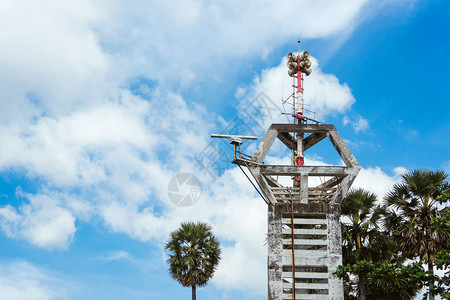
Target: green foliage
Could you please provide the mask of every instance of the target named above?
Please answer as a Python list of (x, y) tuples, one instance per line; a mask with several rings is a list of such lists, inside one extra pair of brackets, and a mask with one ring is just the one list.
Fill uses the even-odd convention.
[(436, 198), (439, 203), (439, 204), (443, 204), (447, 203), (450, 199), (450, 192), (445, 192), (443, 193)]
[(343, 254), (344, 264), (349, 263), (354, 263), (358, 260), (381, 260), (387, 252), (388, 245), (384, 234), (379, 230), (381, 218), (384, 213), (384, 209), (377, 204), (377, 199), (376, 195), (362, 189), (351, 190), (341, 204), (341, 214), (349, 219), (350, 223), (342, 222)]
[(366, 291), (366, 299), (397, 299), (401, 300), (412, 299), (420, 290), (423, 286), (427, 274), (421, 264), (417, 263), (413, 263), (405, 266), (399, 263), (393, 263), (390, 261), (386, 261), (376, 264), (370, 261), (361, 260), (353, 264), (348, 264), (343, 266), (339, 266), (336, 275), (344, 280), (348, 289), (348, 294), (344, 299), (356, 299), (357, 291), (357, 287), (356, 278), (352, 278), (351, 274), (357, 274), (365, 279)]
[(362, 262), (378, 262), (392, 257), (392, 248), (396, 248), (389, 240), (386, 234), (380, 230), (382, 217), (385, 211), (381, 206), (377, 205), (377, 199), (376, 195), (362, 189), (357, 189), (351, 191), (344, 199), (341, 205), (341, 212), (345, 219), (341, 226), (342, 230), (343, 244), (343, 263), (349, 265), (358, 265), (357, 269), (352, 270), (352, 274), (356, 275), (355, 280), (352, 282), (349, 277), (344, 279), (347, 298), (351, 299), (350, 294), (358, 295), (364, 298), (366, 294), (366, 271)]
[(386, 226), (391, 232), (393, 237), (398, 243), (404, 255), (412, 259), (417, 258), (421, 259), (426, 256), (429, 263), (433, 260), (435, 254), (442, 249), (449, 249), (450, 245), (450, 227), (446, 226), (440, 226), (442, 222), (433, 222), (433, 220), (442, 216), (442, 210), (438, 210), (437, 203), (445, 203), (448, 198), (444, 195), (449, 192), (449, 184), (445, 181), (448, 175), (441, 171), (419, 170), (409, 171), (402, 175), (402, 181), (394, 186), (385, 198), (388, 210), (388, 214), (386, 218)]
[(433, 271), (433, 262), (437, 253), (441, 250), (446, 250), (450, 249), (450, 227), (443, 223), (440, 218), (444, 217), (445, 210), (439, 208), (438, 204), (447, 203), (450, 186), (446, 181), (447, 177), (446, 173), (442, 171), (422, 170), (409, 171), (402, 175), (402, 181), (394, 186), (385, 198), (389, 213), (386, 218), (386, 226), (391, 232), (391, 236), (399, 245), (403, 256), (412, 259), (416, 259), (425, 260), (428, 266), (429, 275), (428, 290), (431, 294), (429, 299), (435, 299), (432, 295), (435, 288), (434, 284), (435, 278)]
[(413, 263), (405, 266), (400, 264), (391, 264), (390, 262), (384, 261), (370, 273), (368, 275), (369, 294), (369, 299), (412, 299), (420, 291), (424, 284), (424, 280), (426, 280), (426, 273), (422, 265), (418, 263)]
[(192, 286), (204, 286), (212, 277), (216, 269), (220, 259), (220, 245), (211, 231), (210, 225), (200, 222), (196, 223), (190, 222), (180, 224), (182, 225), (179, 229), (171, 233), (170, 239), (166, 244), (165, 248), (170, 251), (168, 262), (170, 267), (169, 272), (172, 277), (185, 287)]
[(435, 262), (434, 263), (438, 270), (447, 270), (442, 277), (435, 276), (436, 285), (432, 288), (431, 293), (435, 295), (440, 295), (444, 299), (450, 299), (450, 255), (448, 251), (441, 251), (437, 253)]
[[(433, 274), (433, 266), (439, 269), (447, 270), (450, 262), (449, 252), (450, 246), (450, 208), (446, 207), (450, 197), (450, 187), (446, 180), (448, 175), (442, 171), (414, 170), (402, 174), (402, 181), (394, 186), (384, 199), (384, 204), (379, 206), (374, 195), (361, 189), (350, 192), (342, 204), (342, 215), (350, 220), (342, 223), (343, 250), (343, 264), (335, 274), (344, 280), (345, 299), (358, 299), (364, 293), (366, 299), (412, 299), (424, 285), (429, 287), (424, 299), (429, 295), (439, 295), (444, 299), (450, 299), (450, 270), (440, 277)], [(404, 264), (408, 259), (420, 261), (416, 263)], [(428, 264), (428, 271), (424, 270), (423, 263)]]

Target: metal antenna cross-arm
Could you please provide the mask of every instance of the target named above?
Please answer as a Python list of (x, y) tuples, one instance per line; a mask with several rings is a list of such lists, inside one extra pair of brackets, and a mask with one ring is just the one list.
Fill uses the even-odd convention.
[[(230, 144), (234, 145), (233, 146), (233, 156), (234, 158), (233, 163), (236, 163), (236, 159), (241, 160), (242, 158), (242, 154), (240, 148), (241, 143), (242, 145), (242, 139), (255, 140), (259, 139), (258, 138), (257, 136), (252, 136), (236, 135), (216, 134), (211, 134), (212, 139), (213, 138), (229, 138), (230, 140)], [(238, 158), (237, 156), (236, 154), (238, 154)]]
[(223, 138), (238, 139), (242, 139), (257, 140), (258, 138), (257, 136), (253, 136), (235, 135), (217, 134), (211, 134), (211, 138)]
[[(232, 135), (222, 134), (211, 134), (211, 138), (229, 138), (230, 142), (233, 146), (233, 159), (232, 163), (237, 164), (241, 170), (247, 178), (251, 183), (255, 189), (266, 203), (270, 204), (270, 200), (261, 187), (256, 178), (249, 167), (249, 164), (256, 164), (261, 165), (248, 159), (251, 157), (245, 154), (241, 153), (240, 146), (242, 143), (242, 139), (255, 140), (259, 138), (256, 136)], [(246, 173), (241, 166), (246, 166), (250, 173), (253, 177), (256, 183), (259, 186), (259, 190), (257, 187)]]

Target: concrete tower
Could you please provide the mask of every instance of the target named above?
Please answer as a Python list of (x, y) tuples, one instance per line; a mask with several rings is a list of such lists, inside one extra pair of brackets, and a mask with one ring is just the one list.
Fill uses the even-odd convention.
[[(251, 159), (247, 160), (237, 157), (233, 162), (247, 167), (257, 183), (268, 206), (268, 278), (269, 300), (296, 299), (343, 299), (343, 288), (342, 281), (333, 275), (338, 265), (342, 264), (342, 248), (340, 222), (340, 204), (360, 170), (360, 166), (333, 125), (325, 124), (272, 124)], [(305, 151), (327, 137), (330, 140), (346, 166), (269, 165), (263, 163), (265, 157), (276, 138), (282, 141), (289, 149), (296, 151), (298, 142), (294, 136), (303, 136), (301, 142)], [(281, 184), (278, 179), (285, 176), (294, 178), (294, 183), (292, 187)], [(324, 182), (313, 187), (311, 183), (317, 182), (314, 177), (329, 178)], [(295, 187), (295, 179), (300, 184)]]
[[(268, 290), (269, 300), (301, 299), (343, 299), (343, 282), (332, 274), (342, 262), (342, 247), (340, 221), (340, 205), (361, 167), (332, 124), (324, 124), (304, 116), (303, 85), (303, 73), (307, 76), (311, 74), (309, 55), (307, 51), (300, 53), (300, 41), (297, 55), (289, 53), (287, 65), (289, 69), (288, 73), (293, 79), (294, 92), (291, 96), (293, 109), (293, 124), (272, 124), (252, 156), (241, 154), (240, 147), (243, 139), (257, 139), (250, 136), (212, 135), (212, 137), (231, 138), (230, 142), (234, 147), (234, 164), (247, 167), (254, 180), (247, 176), (268, 205)], [(304, 153), (327, 137), (340, 156), (345, 166), (307, 166), (304, 162)], [(269, 165), (264, 163), (265, 158), (277, 137), (293, 153), (291, 165)]]

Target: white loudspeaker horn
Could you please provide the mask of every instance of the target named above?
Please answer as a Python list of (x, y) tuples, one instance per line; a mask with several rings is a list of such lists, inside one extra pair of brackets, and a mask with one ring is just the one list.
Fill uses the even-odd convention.
[(305, 58), (305, 59), (309, 57), (310, 55), (308, 51), (304, 51), (303, 54), (303, 58)]
[(304, 66), (307, 68), (310, 68), (311, 66), (311, 61), (308, 59), (307, 58), (304, 62)]
[(294, 69), (290, 69), (289, 71), (288, 69), (288, 73), (291, 77), (295, 76), (293, 75), (298, 71)]
[(305, 72), (306, 76), (309, 76), (311, 74), (312, 70), (309, 68), (305, 69), (304, 70), (304, 74)]

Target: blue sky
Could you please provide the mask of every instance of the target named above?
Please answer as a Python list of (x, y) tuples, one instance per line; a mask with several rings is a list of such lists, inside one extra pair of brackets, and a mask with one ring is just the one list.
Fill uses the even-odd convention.
[[(22, 1), (1, 1), (0, 6), (0, 285), (0, 299), (190, 299), (190, 291), (169, 278), (163, 247), (169, 233), (186, 220), (210, 222), (223, 246), (223, 259), (212, 282), (198, 291), (198, 299), (266, 299), (266, 206), (239, 170), (229, 163), (230, 150), (227, 145), (209, 138), (209, 133), (231, 131), (261, 136), (272, 122), (283, 122), (281, 100), (292, 92), (285, 62), (286, 53), (297, 50), (297, 38), (312, 55), (313, 74), (305, 80), (305, 101), (317, 119), (335, 125), (363, 167), (354, 185), (371, 190), (381, 198), (407, 169), (420, 168), (442, 169), (450, 173), (448, 99), (450, 33), (450, 6), (447, 1), (398, 0), (394, 1), (286, 1), (282, 3), (251, 1), (214, 2), (187, 0), (167, 3), (146, 1), (79, 1), (70, 4), (51, 0), (37, 3)], [(192, 207), (177, 207), (168, 198), (167, 186), (172, 177), (181, 172), (193, 173), (202, 183), (202, 197)], [(308, 164), (339, 164), (339, 159), (327, 142), (321, 142), (315, 151), (307, 154)], [(202, 154), (213, 144), (226, 153), (217, 170)], [(288, 153), (276, 144), (266, 160), (270, 162), (288, 161)], [(272, 112), (261, 107), (261, 92), (268, 97)], [(258, 143), (246, 143), (245, 148), (250, 155)], [(194, 159), (201, 159), (206, 169), (199, 166)]]

